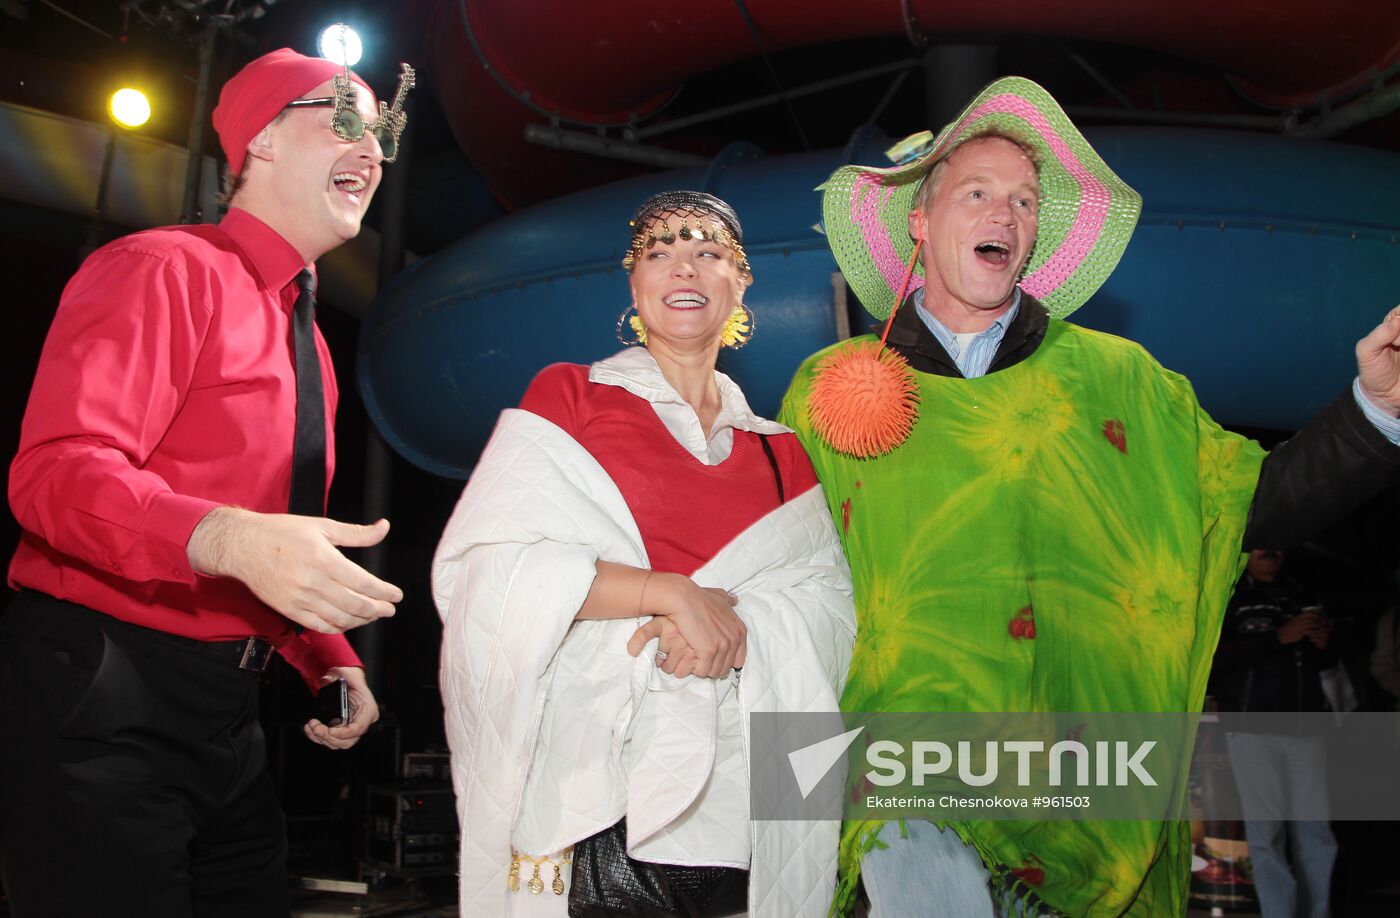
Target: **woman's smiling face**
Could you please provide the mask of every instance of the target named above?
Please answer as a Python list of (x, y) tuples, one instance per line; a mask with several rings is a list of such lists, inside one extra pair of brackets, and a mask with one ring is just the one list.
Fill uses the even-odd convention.
[(731, 247), (712, 238), (703, 238), (690, 231), (702, 225), (710, 237), (721, 224), (705, 214), (684, 217), (677, 215), (652, 221), (644, 230), (657, 241), (642, 251), (631, 272), (631, 287), (637, 311), (647, 328), (648, 346), (660, 343), (678, 351), (717, 346), (724, 323), (740, 303), (750, 279), (741, 270)]

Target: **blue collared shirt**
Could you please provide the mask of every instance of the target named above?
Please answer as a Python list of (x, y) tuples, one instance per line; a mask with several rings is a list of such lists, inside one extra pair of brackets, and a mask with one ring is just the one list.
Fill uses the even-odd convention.
[(919, 288), (914, 295), (915, 312), (947, 352), (965, 378), (977, 378), (985, 375), (1007, 330), (1019, 311), (1022, 290), (1017, 286), (1014, 290), (1010, 308), (983, 332), (970, 335), (957, 335), (923, 308), (924, 288)]
[(1400, 418), (1391, 417), (1375, 406), (1370, 401), (1362, 392), (1359, 377), (1353, 382), (1353, 396), (1367, 418), (1377, 430), (1393, 444), (1400, 446)]

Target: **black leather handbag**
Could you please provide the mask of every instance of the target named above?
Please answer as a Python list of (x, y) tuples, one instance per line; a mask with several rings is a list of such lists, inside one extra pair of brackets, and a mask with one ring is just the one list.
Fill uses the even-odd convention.
[(613, 826), (575, 845), (568, 908), (570, 918), (716, 918), (746, 912), (749, 871), (728, 867), (696, 867), (656, 864), (633, 859), (627, 855), (626, 818)]

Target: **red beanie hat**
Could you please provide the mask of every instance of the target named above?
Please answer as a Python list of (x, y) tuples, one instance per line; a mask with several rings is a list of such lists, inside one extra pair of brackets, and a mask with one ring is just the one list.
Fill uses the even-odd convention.
[[(344, 71), (343, 66), (324, 59), (305, 56), (288, 48), (283, 48), (264, 55), (249, 63), (224, 84), (212, 116), (231, 174), (237, 175), (243, 167), (249, 142), (278, 115), (287, 104)], [(350, 78), (372, 92), (368, 84), (352, 72)]]

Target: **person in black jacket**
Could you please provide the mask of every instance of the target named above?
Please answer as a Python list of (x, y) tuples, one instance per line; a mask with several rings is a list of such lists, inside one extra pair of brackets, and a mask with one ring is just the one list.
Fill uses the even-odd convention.
[[(1282, 575), (1283, 551), (1255, 548), (1226, 611), (1220, 642), (1215, 655), (1210, 688), (1221, 711), (1260, 712), (1319, 712), (1332, 710), (1322, 684), (1322, 673), (1339, 662), (1330, 646), (1331, 623), (1295, 581)], [(1263, 918), (1328, 915), (1330, 878), (1338, 847), (1326, 820), (1245, 819), (1245, 830), (1254, 871), (1254, 883)], [(1252, 812), (1276, 815), (1299, 800), (1315, 811), (1327, 798), (1325, 751), (1320, 737), (1301, 735), (1233, 733), (1227, 737), (1232, 766), (1246, 817)]]
[(1295, 581), (1282, 574), (1284, 551), (1255, 548), (1227, 609), (1212, 672), (1211, 691), (1221, 711), (1289, 712), (1293, 711), (1314, 712), (1330, 710), (1319, 674), (1337, 664), (1337, 654), (1329, 649), (1330, 622)]

